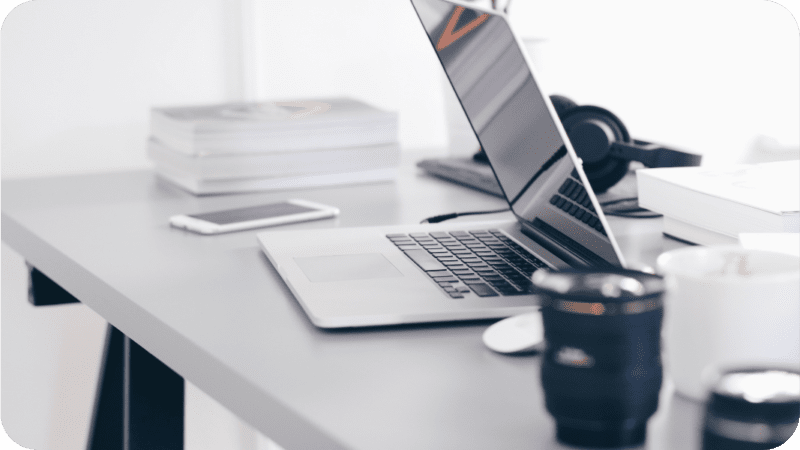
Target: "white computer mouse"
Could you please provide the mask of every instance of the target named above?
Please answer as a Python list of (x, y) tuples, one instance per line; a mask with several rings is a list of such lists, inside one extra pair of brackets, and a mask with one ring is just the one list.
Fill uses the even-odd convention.
[(483, 333), (483, 341), (487, 347), (496, 352), (508, 354), (528, 352), (541, 349), (544, 341), (544, 330), (541, 313), (537, 311), (507, 318), (492, 325)]

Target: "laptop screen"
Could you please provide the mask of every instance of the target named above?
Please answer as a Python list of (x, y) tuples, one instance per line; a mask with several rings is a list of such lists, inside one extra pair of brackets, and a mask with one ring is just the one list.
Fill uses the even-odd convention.
[(411, 0), (480, 144), (485, 151), (501, 188), (513, 211), (529, 236), (564, 259), (577, 265), (620, 266), (621, 262), (613, 239), (604, 226), (605, 220), (597, 210), (595, 200), (576, 170), (574, 152), (565, 145), (566, 138), (556, 123), (557, 117), (537, 84), (519, 45), (505, 18), (498, 15), (475, 10), (440, 0)]

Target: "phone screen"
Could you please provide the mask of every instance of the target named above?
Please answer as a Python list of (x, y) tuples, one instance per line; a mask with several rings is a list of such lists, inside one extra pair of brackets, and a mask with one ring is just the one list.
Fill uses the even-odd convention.
[(188, 216), (220, 225), (256, 220), (260, 219), (277, 217), (315, 211), (314, 209), (285, 202), (272, 204), (207, 213), (191, 215)]

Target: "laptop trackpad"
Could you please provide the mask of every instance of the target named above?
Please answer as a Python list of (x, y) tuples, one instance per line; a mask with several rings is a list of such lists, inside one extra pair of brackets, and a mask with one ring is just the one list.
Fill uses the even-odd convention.
[(311, 282), (325, 282), (372, 279), (378, 278), (399, 277), (404, 275), (380, 253), (370, 253), (366, 254), (355, 254), (307, 257), (295, 257), (295, 261), (302, 271)]

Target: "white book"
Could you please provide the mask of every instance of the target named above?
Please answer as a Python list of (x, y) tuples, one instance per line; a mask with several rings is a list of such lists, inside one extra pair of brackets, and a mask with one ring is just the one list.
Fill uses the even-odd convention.
[(670, 217), (664, 216), (663, 221), (663, 233), (670, 236), (690, 243), (708, 246), (727, 245), (734, 245), (738, 243), (738, 239), (733, 237), (704, 228), (687, 223)]
[(284, 177), (308, 174), (318, 174), (350, 172), (399, 166), (400, 156), (400, 149), (397, 143), (369, 146), (307, 151), (198, 156), (175, 151), (155, 139), (149, 139), (147, 149), (148, 157), (156, 163), (157, 168), (162, 168), (203, 180), (241, 178), (274, 177)]
[(279, 190), (341, 185), (393, 181), (397, 176), (397, 167), (339, 173), (317, 174), (283, 177), (250, 178), (219, 180), (201, 180), (185, 174), (164, 169), (156, 170), (159, 176), (194, 194), (201, 195), (246, 192), (272, 190)]
[(722, 167), (691, 167), (642, 169), (637, 171), (639, 206), (662, 214), (667, 218), (737, 239), (739, 232), (800, 232), (800, 161), (795, 160), (749, 165), (738, 165)]
[(381, 110), (352, 99), (338, 98), (333, 99), (245, 103), (231, 103), (195, 106), (152, 108), (150, 122), (151, 134), (175, 150), (190, 154), (223, 154), (249, 152), (289, 151), (374, 145), (397, 142), (398, 134), (397, 113)]

